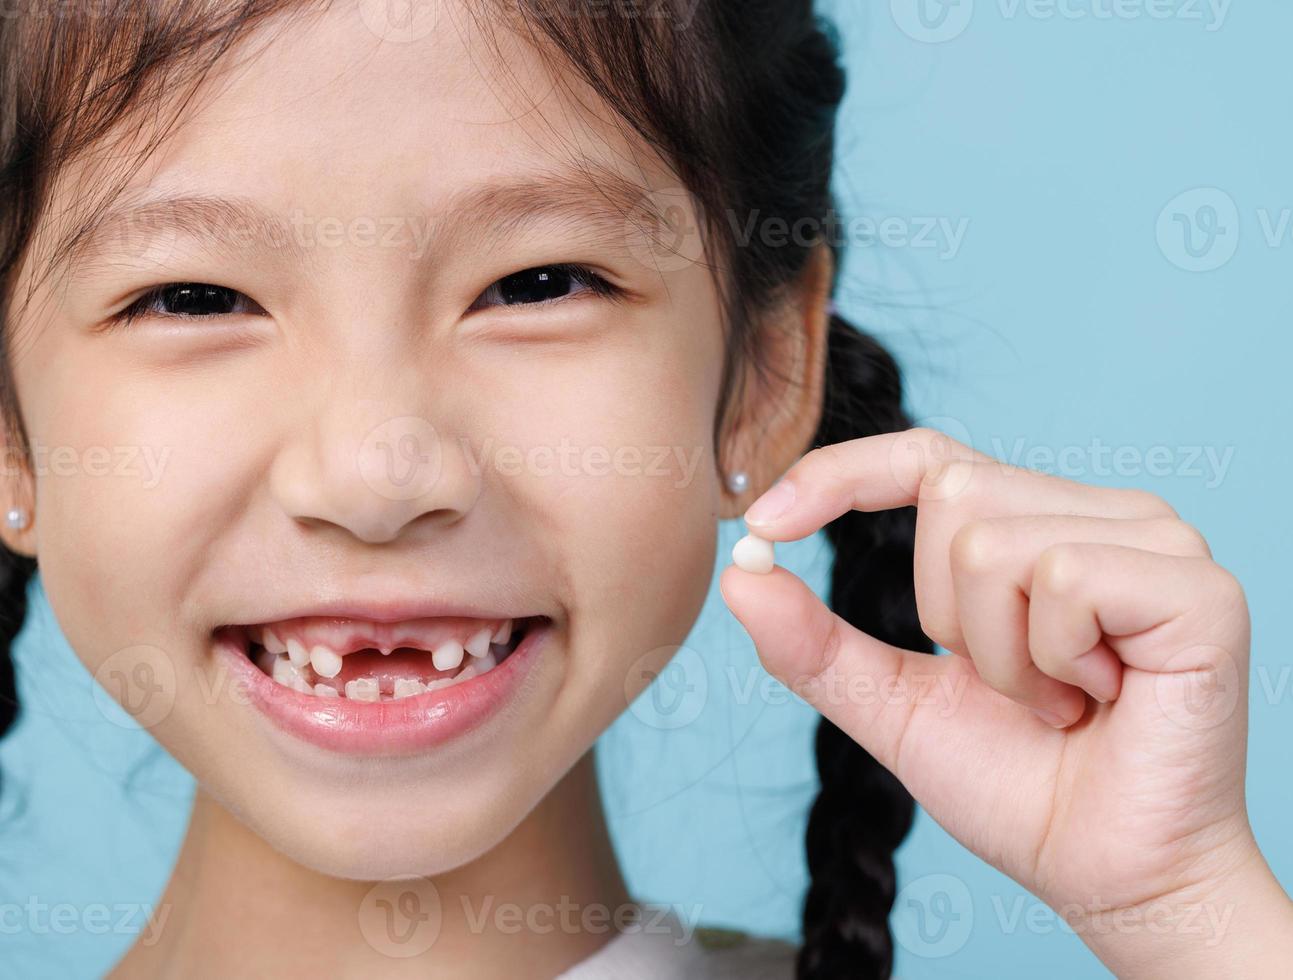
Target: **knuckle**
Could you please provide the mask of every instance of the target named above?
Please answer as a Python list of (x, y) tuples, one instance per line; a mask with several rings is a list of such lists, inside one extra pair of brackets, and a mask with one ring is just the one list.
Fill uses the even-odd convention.
[(1034, 569), (1033, 590), (1061, 599), (1078, 595), (1081, 591), (1085, 576), (1085, 566), (1080, 549), (1070, 544), (1056, 544), (1045, 549), (1038, 558)]
[(798, 473), (786, 473), (787, 478), (793, 475), (807, 474), (811, 481), (821, 478), (838, 483), (845, 479), (848, 467), (848, 450), (849, 442), (828, 444), (814, 448), (802, 457), (792, 468)]
[(931, 603), (922, 601), (917, 597), (917, 617), (922, 632), (934, 643), (946, 649), (955, 649), (959, 644), (959, 632), (953, 617), (949, 617)]
[(1041, 673), (1051, 677), (1057, 677), (1062, 671), (1066, 664), (1065, 658), (1059, 649), (1050, 643), (1032, 641), (1029, 645), (1029, 652), (1033, 662)]
[(1211, 563), (1210, 568), (1213, 578), (1212, 591), (1216, 599), (1226, 605), (1233, 607), (1247, 607), (1247, 599), (1245, 590), (1239, 579), (1228, 569), (1216, 563)]
[(931, 465), (921, 479), (918, 495), (918, 502), (921, 506), (936, 503), (946, 506), (969, 507), (975, 499), (978, 491), (975, 479), (978, 472), (977, 464), (970, 460), (950, 458), (944, 458)]
[(998, 693), (1015, 700), (1023, 693), (1019, 671), (1007, 664), (992, 658), (974, 660), (975, 667), (982, 681)]
[(1156, 494), (1139, 488), (1118, 491), (1128, 510), (1134, 513), (1143, 515), (1149, 518), (1179, 519), (1179, 515), (1175, 508), (1164, 499)]
[(1159, 529), (1163, 539), (1171, 544), (1173, 552), (1188, 556), (1211, 558), (1212, 554), (1210, 547), (1204, 535), (1195, 527), (1187, 522), (1174, 518), (1157, 518), (1154, 522)]
[(950, 557), (954, 571), (972, 575), (989, 574), (1001, 568), (1008, 555), (1008, 543), (1005, 535), (997, 524), (987, 519), (979, 519), (965, 524), (954, 533), (950, 545)]

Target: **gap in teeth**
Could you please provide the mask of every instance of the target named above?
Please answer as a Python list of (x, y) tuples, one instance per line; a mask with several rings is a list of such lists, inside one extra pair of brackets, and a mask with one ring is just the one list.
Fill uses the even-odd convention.
[[(398, 651), (412, 651), (434, 658), (437, 652), (442, 652), (441, 660), (452, 673), (425, 683), (416, 678), (394, 678), (390, 690), (383, 690), (377, 677), (362, 677), (348, 681), (343, 686), (332, 681), (340, 672), (342, 656), (333, 651), (317, 647), (309, 651), (293, 641), (283, 643), (275, 636), (272, 643), (283, 652), (275, 653), (248, 638), (248, 655), (260, 669), (280, 684), (306, 695), (325, 699), (345, 698), (371, 702), (396, 700), (425, 693), (466, 681), (492, 669), (516, 648), (528, 625), (520, 620), (505, 637), (500, 629), (488, 638), (492, 641), (500, 637), (504, 642), (482, 643), (483, 636), (473, 635), (468, 641), (469, 654), (459, 643), (451, 644), (459, 650), (444, 650), (450, 644), (443, 644), (433, 652), (410, 647), (397, 647)], [(387, 656), (394, 651), (376, 651)], [(456, 666), (447, 666), (456, 660)]]

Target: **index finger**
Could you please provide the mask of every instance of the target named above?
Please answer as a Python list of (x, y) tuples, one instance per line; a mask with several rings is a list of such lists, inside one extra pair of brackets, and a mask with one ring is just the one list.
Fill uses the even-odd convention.
[(859, 438), (814, 449), (794, 464), (773, 487), (751, 505), (744, 514), (745, 523), (757, 536), (774, 541), (791, 541), (806, 537), (849, 510), (876, 511), (916, 505), (924, 482), (936, 478), (954, 461), (987, 462), (990, 458), (934, 429), (916, 428), (899, 432)]

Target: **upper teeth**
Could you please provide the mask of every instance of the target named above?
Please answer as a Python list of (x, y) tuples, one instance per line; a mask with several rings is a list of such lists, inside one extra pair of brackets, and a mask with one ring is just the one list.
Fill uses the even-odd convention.
[(343, 661), (342, 656), (324, 645), (316, 645), (310, 653), (309, 659), (312, 666), (317, 673), (326, 678), (334, 678), (341, 672)]
[(465, 650), (464, 646), (456, 640), (447, 640), (440, 644), (433, 652), (433, 662), (437, 670), (450, 670), (461, 666)]
[(262, 644), (271, 654), (278, 654), (287, 652), (287, 647), (279, 637), (269, 628), (265, 628), (263, 632)]
[(485, 656), (489, 651), (491, 640), (491, 631), (487, 628), (472, 635), (466, 642), (464, 646), (467, 652), (477, 658)]
[(286, 643), (286, 651), (292, 664), (297, 667), (301, 667), (311, 660), (310, 653), (300, 641), (294, 638), (289, 638)]
[[(394, 677), (388, 694), (383, 694), (380, 680), (372, 676), (354, 678), (344, 683), (327, 683), (340, 676), (344, 661), (344, 652), (325, 643), (315, 643), (309, 648), (295, 635), (284, 638), (268, 627), (251, 630), (251, 637), (265, 647), (256, 657), (256, 663), (278, 683), (302, 693), (327, 698), (344, 697), (355, 700), (372, 702), (417, 696), (473, 678), (494, 668), (511, 638), (514, 623), (508, 619), (494, 629), (487, 627), (474, 632), (464, 641), (452, 637), (439, 642), (430, 653), (437, 671), (458, 671), (452, 676), (435, 678), (427, 682), (417, 677)], [(388, 654), (391, 649), (379, 647), (381, 653)]]

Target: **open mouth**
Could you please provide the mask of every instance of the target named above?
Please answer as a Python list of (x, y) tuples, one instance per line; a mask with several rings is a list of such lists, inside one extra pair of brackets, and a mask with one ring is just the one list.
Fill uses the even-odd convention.
[(317, 617), (309, 617), (264, 624), (223, 627), (222, 631), (262, 673), (279, 685), (314, 698), (368, 703), (398, 701), (458, 686), (489, 673), (503, 663), (546, 618), (535, 616), (516, 619), (439, 618), (391, 623)]

